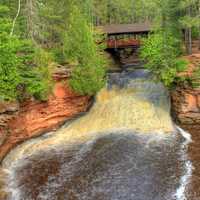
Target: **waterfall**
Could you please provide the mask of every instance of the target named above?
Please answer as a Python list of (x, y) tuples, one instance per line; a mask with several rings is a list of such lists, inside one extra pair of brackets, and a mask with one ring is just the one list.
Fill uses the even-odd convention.
[[(170, 104), (168, 92), (161, 83), (156, 83), (152, 81), (149, 73), (144, 70), (137, 70), (130, 73), (113, 73), (109, 75), (109, 80), (106, 87), (101, 90), (97, 95), (94, 104), (88, 113), (68, 123), (57, 131), (29, 141), (19, 146), (11, 152), (5, 159), (1, 170), (7, 175), (5, 190), (9, 192), (8, 200), (20, 200), (24, 199), (33, 200), (75, 199), (86, 200), (100, 199), (127, 200), (169, 200), (177, 199), (178, 194), (177, 192), (184, 169), (183, 164), (187, 160), (178, 158), (183, 154), (182, 147), (182, 143), (183, 137), (178, 133), (179, 131), (174, 125), (170, 116)], [(184, 186), (182, 182), (180, 191)]]

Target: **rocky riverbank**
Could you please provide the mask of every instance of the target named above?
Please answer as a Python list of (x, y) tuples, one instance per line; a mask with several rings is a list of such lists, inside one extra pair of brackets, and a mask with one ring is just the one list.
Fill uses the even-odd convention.
[(65, 122), (70, 119), (87, 110), (91, 104), (91, 97), (87, 96), (81, 96), (75, 93), (67, 86), (66, 77), (61, 74), (55, 74), (56, 82), (54, 88), (53, 93), (46, 102), (42, 102), (31, 100), (22, 104), (14, 103), (1, 103), (0, 106), (0, 160), (13, 148), (17, 145), (33, 137), (36, 137), (46, 132), (54, 130), (59, 127)]
[[(200, 134), (200, 88), (193, 88), (189, 86), (185, 85), (179, 85), (181, 86), (177, 86), (175, 90), (171, 91), (172, 107), (172, 114), (176, 123), (177, 123), (183, 128), (189, 131), (194, 134)], [(195, 53), (189, 56), (185, 56), (185, 59), (188, 60), (189, 64), (188, 70), (180, 74), (182, 76), (190, 77), (197, 68), (200, 67), (200, 52), (194, 49)]]
[(173, 116), (176, 122), (184, 128), (188, 130), (193, 131), (200, 134), (200, 89), (195, 89), (187, 87), (182, 87), (178, 86), (171, 94), (172, 100), (172, 110)]

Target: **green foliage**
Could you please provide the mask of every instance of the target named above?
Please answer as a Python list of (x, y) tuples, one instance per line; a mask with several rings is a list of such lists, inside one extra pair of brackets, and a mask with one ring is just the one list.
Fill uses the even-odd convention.
[(182, 72), (188, 69), (187, 68), (187, 67), (189, 63), (187, 63), (189, 62), (183, 59), (180, 59), (180, 58), (176, 60), (176, 69), (178, 73)]
[(158, 8), (157, 3), (155, 0), (147, 0), (143, 1), (133, 0), (93, 0), (93, 7), (94, 23), (97, 25), (107, 24), (111, 23), (115, 24), (122, 23), (128, 24), (127, 23), (139, 22), (148, 21), (152, 20), (153, 16), (156, 16)]
[(11, 101), (17, 99), (22, 99), (27, 96), (34, 96), (38, 98), (43, 99), (46, 97), (49, 86), (49, 83), (46, 81), (49, 80), (49, 72), (47, 67), (48, 65), (47, 61), (48, 59), (46, 54), (38, 51), (29, 40), (21, 40), (15, 36), (10, 36), (9, 33), (11, 26), (10, 20), (4, 18), (0, 18), (0, 25), (1, 29), (0, 34), (0, 99), (6, 101)]
[[(21, 79), (21, 83), (22, 83), (25, 90), (27, 96), (33, 96), (37, 99), (42, 100), (47, 100), (48, 95), (50, 92), (52, 87), (51, 70), (50, 68), (51, 56), (46, 52), (40, 48), (35, 48), (26, 42), (24, 46), (23, 44), (23, 49), (21, 49), (21, 52), (23, 52), (23, 56), (21, 58), (23, 63), (19, 69), (20, 71)], [(21, 98), (27, 97), (21, 94)]]
[[(1, 94), (3, 99), (15, 99), (25, 93), (44, 99), (48, 90), (48, 86), (50, 78), (47, 61), (50, 57), (60, 64), (65, 64), (68, 62), (75, 63), (77, 66), (73, 68), (72, 78), (70, 82), (71, 86), (77, 91), (82, 94), (91, 94), (96, 92), (104, 85), (105, 69), (106, 62), (102, 52), (102, 47), (96, 45), (95, 41), (99, 36), (94, 32), (91, 24), (102, 25), (112, 23), (128, 23), (153, 22), (154, 32), (163, 31), (159, 38), (158, 36), (153, 37), (157, 42), (149, 42), (145, 41), (145, 46), (142, 51), (142, 56), (154, 73), (158, 80), (162, 80), (166, 85), (170, 85), (175, 80), (176, 74), (184, 69), (186, 65), (183, 61), (176, 59), (180, 53), (182, 28), (192, 28), (194, 38), (199, 37), (199, 10), (200, 5), (199, 0), (95, 0), (33, 0), (21, 1), (20, 12), (14, 28), (14, 33), (16, 36), (10, 37), (11, 24), (16, 15), (18, 7), (18, 1), (14, 0), (1, 0), (0, 7), (0, 46), (1, 50), (0, 55), (1, 77)], [(36, 46), (45, 49), (44, 51), (34, 47)], [(31, 40), (35, 46), (32, 45), (27, 39)], [(53, 56), (49, 56), (47, 52), (51, 52)], [(10, 92), (5, 92), (8, 86)], [(45, 95), (40, 95), (43, 90)], [(149, 51), (144, 50), (149, 48)]]
[(156, 79), (157, 80), (163, 82), (165, 86), (169, 87), (173, 84), (177, 77), (177, 73), (185, 70), (187, 65), (187, 62), (183, 60), (178, 58), (179, 54), (179, 50), (175, 47), (176, 42), (177, 43), (176, 39), (171, 36), (172, 35), (163, 36), (163, 35), (162, 31), (161, 33), (152, 35), (147, 39), (144, 39), (144, 43), (142, 49), (141, 47), (140, 58), (146, 62), (145, 67), (151, 71)]
[(199, 29), (200, 25), (199, 27), (193, 27), (192, 30), (192, 38), (195, 39), (199, 39), (200, 33), (199, 34)]
[(8, 7), (4, 5), (0, 5), (0, 16), (1, 18), (6, 16), (7, 13), (8, 15), (9, 9)]
[(51, 50), (50, 51), (55, 62), (61, 64), (65, 64), (66, 63), (66, 59), (64, 54), (62, 50), (62, 48), (59, 48), (55, 47)]
[(190, 84), (195, 88), (200, 88), (200, 65), (194, 72), (191, 78), (190, 79)]
[(68, 30), (66, 34), (64, 46), (64, 52), (69, 61), (73, 63), (77, 63), (77, 66), (73, 69), (72, 76), (70, 82), (71, 87), (76, 91), (81, 94), (87, 94), (91, 95), (96, 93), (98, 91), (104, 86), (105, 82), (105, 70), (106, 60), (103, 56), (102, 49), (97, 45), (95, 41), (96, 35), (93, 30), (91, 25), (83, 17), (83, 15), (80, 10), (77, 6), (73, 6), (70, 16)]
[(102, 69), (104, 63), (103, 63), (98, 66), (97, 67), (97, 63), (95, 63), (95, 65), (96, 67), (90, 65), (86, 66), (77, 66), (73, 72), (72, 75), (70, 82), (71, 87), (80, 94), (82, 95), (86, 94), (88, 95), (92, 95), (99, 91), (105, 84), (105, 74), (104, 69)]
[(3, 100), (11, 100), (16, 98), (17, 97), (17, 93), (16, 89), (18, 85), (20, 82), (20, 76), (18, 72), (18, 68), (20, 65), (20, 60), (17, 56), (16, 54), (18, 49), (20, 45), (19, 41), (14, 37), (10, 38), (8, 33), (10, 26), (11, 28), (9, 21), (1, 18), (0, 21), (0, 28), (1, 26), (0, 33), (0, 99)]

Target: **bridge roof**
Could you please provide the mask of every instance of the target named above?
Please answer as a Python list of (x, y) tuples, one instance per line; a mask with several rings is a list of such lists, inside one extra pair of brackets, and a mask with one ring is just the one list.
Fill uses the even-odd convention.
[(99, 29), (104, 33), (112, 35), (116, 34), (120, 34), (137, 33), (142, 33), (149, 32), (151, 29), (151, 24), (149, 23), (138, 23), (136, 24), (113, 24), (102, 26), (96, 27)]

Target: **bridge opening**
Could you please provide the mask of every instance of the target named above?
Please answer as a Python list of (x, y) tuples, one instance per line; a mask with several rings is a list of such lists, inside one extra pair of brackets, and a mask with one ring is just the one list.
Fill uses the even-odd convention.
[(139, 24), (113, 24), (102, 26), (96, 27), (105, 35), (106, 51), (113, 56), (113, 59), (119, 64), (123, 67), (133, 66), (137, 66), (141, 64), (140, 63), (138, 56), (138, 51), (141, 45), (141, 38), (146, 37), (147, 37), (151, 30), (151, 26), (150, 23), (143, 23)]

